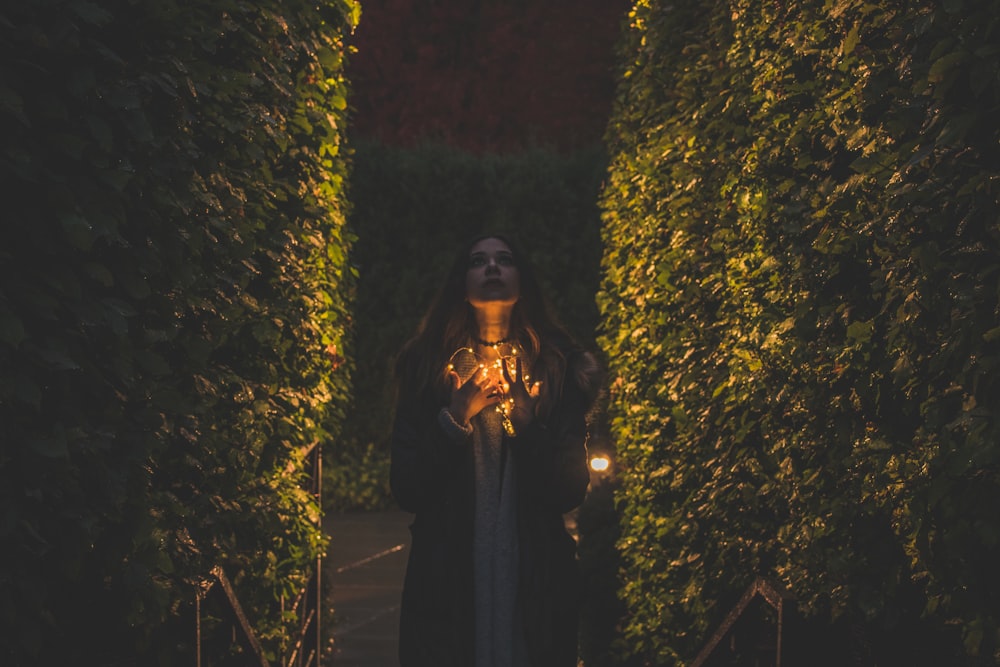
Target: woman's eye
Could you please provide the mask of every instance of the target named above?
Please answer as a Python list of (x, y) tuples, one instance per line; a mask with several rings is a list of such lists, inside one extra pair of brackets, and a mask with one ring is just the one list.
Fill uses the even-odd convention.
[[(486, 266), (490, 262), (490, 257), (485, 255), (475, 255), (469, 259), (468, 267), (473, 268)], [(516, 265), (513, 256), (509, 255), (499, 255), (493, 257), (493, 260), (497, 266), (511, 267)]]

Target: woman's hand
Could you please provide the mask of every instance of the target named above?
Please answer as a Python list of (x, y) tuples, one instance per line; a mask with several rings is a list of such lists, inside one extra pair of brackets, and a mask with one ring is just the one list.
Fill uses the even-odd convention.
[(530, 388), (525, 385), (522, 370), (522, 358), (516, 357), (513, 377), (508, 364), (508, 358), (502, 358), (502, 369), (503, 377), (508, 387), (509, 396), (513, 399), (513, 404), (507, 415), (514, 428), (515, 432), (519, 432), (531, 424), (534, 418), (535, 407), (538, 401), (539, 391), (539, 383), (533, 383)]
[(462, 383), (458, 374), (454, 371), (449, 372), (452, 382), (451, 400), (448, 409), (454, 419), (461, 425), (467, 425), (472, 417), (480, 413), (483, 409), (498, 404), (502, 399), (502, 390), (496, 378), (482, 370), (474, 373), (466, 382)]

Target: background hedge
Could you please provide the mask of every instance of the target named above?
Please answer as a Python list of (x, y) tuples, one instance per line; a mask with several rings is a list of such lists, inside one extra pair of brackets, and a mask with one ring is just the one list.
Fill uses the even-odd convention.
[(355, 0), (235, 2), (28, 0), (6, 4), (0, 14), (0, 179), (5, 184), (3, 242), (0, 246), (0, 499), (0, 625), (0, 660), (5, 664), (192, 664), (194, 590), (215, 563), (224, 566), (272, 658), (284, 649), (288, 632), (276, 600), (300, 587), (306, 567), (323, 547), (315, 501), (300, 489), (303, 447), (336, 440), (346, 401), (350, 367), (343, 350), (351, 276), (345, 260), (352, 238), (344, 231), (346, 162), (340, 153), (345, 94), (342, 37), (359, 19)]
[(393, 408), (392, 367), (396, 355), (413, 332), (443, 280), (455, 253), (466, 240), (481, 232), (504, 232), (521, 241), (534, 264), (555, 312), (582, 343), (593, 348), (597, 314), (593, 296), (597, 289), (600, 257), (598, 196), (607, 161), (602, 151), (593, 147), (565, 155), (542, 149), (507, 155), (477, 155), (431, 142), (412, 148), (391, 147), (375, 141), (354, 141), (350, 187), (352, 229), (358, 237), (351, 256), (358, 272), (353, 334), (356, 365), (354, 401), (345, 425), (344, 446), (338, 450), (330, 475), (338, 475), (327, 498), (336, 510), (382, 507), (392, 504), (388, 489), (388, 446)]
[(612, 175), (603, 193), (602, 343), (612, 369), (611, 418), (623, 473), (622, 516), (623, 597), (628, 609), (623, 656), (659, 666), (689, 661), (756, 575), (770, 576), (793, 592), (803, 613), (827, 628), (831, 645), (815, 644), (811, 658), (841, 664), (996, 664), (1000, 642), (1000, 519), (995, 510), (1000, 484), (999, 364), (1000, 360), (1000, 182), (1000, 36), (995, 3), (969, 0), (869, 3), (853, 0), (665, 2), (639, 0), (622, 51), (622, 80), (608, 136)]

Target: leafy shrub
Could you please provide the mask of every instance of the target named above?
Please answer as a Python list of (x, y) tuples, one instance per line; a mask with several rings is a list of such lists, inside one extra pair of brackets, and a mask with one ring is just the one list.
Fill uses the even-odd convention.
[[(342, 36), (358, 19), (354, 0), (323, 2), (84, 2), (25, 0), (0, 10), (0, 121), (4, 134), (0, 175), (6, 185), (4, 240), (0, 253), (0, 414), (4, 433), (0, 469), (2, 563), (0, 581), (3, 664), (111, 663), (191, 663), (194, 587), (216, 563), (226, 569), (273, 657), (288, 636), (276, 599), (299, 588), (307, 566), (323, 546), (315, 500), (300, 488), (304, 448), (336, 438), (346, 401), (351, 362), (343, 360), (350, 276), (345, 260), (352, 238), (344, 231), (346, 162), (340, 153), (345, 93)], [(175, 617), (184, 635), (163, 632)]]
[(748, 584), (759, 574), (774, 577), (794, 592), (804, 613), (845, 635), (851, 660), (857, 663), (988, 664), (997, 658), (1000, 526), (988, 500), (1000, 492), (1000, 427), (995, 416), (998, 313), (998, 129), (994, 112), (1000, 99), (998, 22), (989, 3), (756, 2), (740, 0), (687, 6), (642, 0), (633, 8), (616, 111), (608, 135), (612, 174), (604, 193), (602, 343), (612, 369), (611, 419), (622, 468), (622, 554), (628, 654), (660, 665), (690, 660)]

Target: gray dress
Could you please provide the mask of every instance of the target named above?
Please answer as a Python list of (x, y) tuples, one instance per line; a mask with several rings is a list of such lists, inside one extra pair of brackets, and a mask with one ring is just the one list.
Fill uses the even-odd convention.
[(475, 502), (473, 556), (474, 560), (474, 583), (476, 667), (527, 667), (526, 646), (520, 618), (515, 617), (518, 574), (518, 550), (514, 467), (509, 457), (503, 451), (503, 427), (500, 415), (493, 408), (488, 408), (472, 419), (475, 474)]

